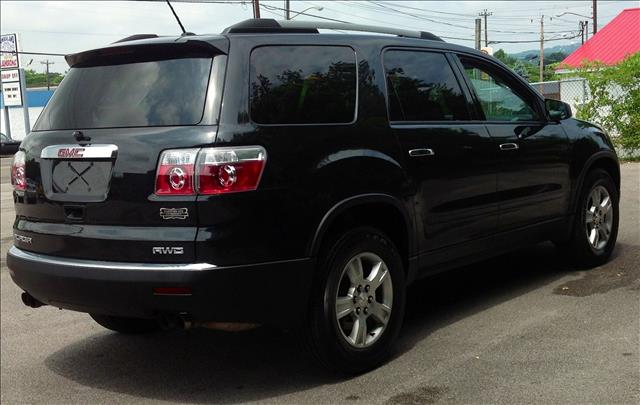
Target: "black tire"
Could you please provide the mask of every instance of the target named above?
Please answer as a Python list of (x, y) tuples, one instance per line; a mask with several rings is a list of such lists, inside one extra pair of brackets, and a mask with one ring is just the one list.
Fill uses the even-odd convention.
[(113, 331), (125, 334), (142, 334), (154, 332), (160, 329), (159, 323), (153, 319), (145, 319), (120, 317), (96, 314), (89, 314), (97, 323), (104, 327)]
[[(402, 261), (392, 241), (381, 232), (375, 229), (362, 227), (349, 231), (332, 244), (320, 255), (318, 272), (311, 292), (308, 323), (302, 332), (306, 347), (322, 366), (332, 371), (347, 374), (357, 374), (373, 369), (389, 358), (392, 353), (392, 349), (400, 331), (404, 315), (405, 297), (405, 276)], [(391, 277), (392, 302), (391, 311), (385, 328), (377, 338), (373, 332), (366, 333), (365, 339), (376, 338), (368, 347), (358, 348), (350, 344), (338, 325), (336, 310), (336, 298), (346, 266), (356, 255), (372, 253), (382, 259)], [(367, 305), (365, 301), (358, 301), (363, 305)], [(354, 311), (350, 316), (356, 316)]]
[[(617, 238), (619, 215), (619, 192), (611, 176), (605, 171), (601, 169), (595, 169), (587, 173), (577, 203), (577, 210), (572, 228), (572, 232), (569, 240), (567, 244), (561, 246), (572, 262), (577, 265), (584, 268), (589, 268), (596, 267), (605, 263), (609, 258), (615, 246)], [(610, 197), (612, 205), (612, 221), (610, 234), (605, 246), (596, 249), (589, 241), (587, 234), (587, 226), (586, 219), (588, 206), (592, 191), (600, 186), (604, 187), (608, 193)]]

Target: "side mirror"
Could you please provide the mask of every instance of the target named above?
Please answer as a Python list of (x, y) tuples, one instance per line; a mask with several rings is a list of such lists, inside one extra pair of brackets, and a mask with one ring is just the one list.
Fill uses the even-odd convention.
[(550, 118), (554, 121), (558, 121), (566, 119), (572, 117), (572, 113), (570, 105), (564, 102), (558, 100), (550, 99), (545, 99), (545, 106)]

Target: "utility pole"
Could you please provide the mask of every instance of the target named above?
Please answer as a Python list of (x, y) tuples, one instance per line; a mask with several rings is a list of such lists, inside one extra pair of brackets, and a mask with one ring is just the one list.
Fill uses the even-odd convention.
[(25, 134), (28, 135), (31, 131), (29, 112), (28, 95), (27, 87), (26, 82), (26, 74), (24, 68), (19, 68), (19, 76), (20, 84), (22, 95), (22, 106), (23, 110), (24, 122)]
[(488, 12), (487, 9), (484, 9), (483, 12), (479, 13), (479, 16), (484, 17), (484, 24), (485, 32), (484, 30), (485, 36), (485, 47), (489, 46), (488, 45), (488, 32), (487, 21), (487, 17), (492, 15), (492, 12)]
[(476, 18), (475, 21), (475, 48), (480, 51), (481, 45), (481, 33), (482, 21), (480, 18)]
[(261, 18), (260, 15), (260, 7), (259, 0), (252, 0), (254, 18)]
[(56, 63), (51, 61), (47, 60), (39, 62), (42, 63), (40, 64), (46, 65), (46, 76), (47, 90), (50, 90), (50, 82), (49, 69), (49, 65), (52, 65)]
[(286, 0), (284, 1), (285, 7), (285, 18), (286, 20), (290, 20), (290, 0)]
[(597, 32), (597, 0), (593, 0), (592, 5), (593, 3), (593, 34), (595, 35)]
[(579, 29), (581, 33), (581, 44), (584, 44), (589, 38), (589, 23), (588, 19), (583, 21), (579, 21)]
[(585, 43), (589, 38), (589, 27), (588, 29), (589, 21), (587, 20), (585, 20)]
[(543, 78), (544, 68), (544, 15), (542, 15), (540, 21), (540, 55), (539, 60), (540, 58), (539, 77), (539, 81), (543, 83), (544, 76)]

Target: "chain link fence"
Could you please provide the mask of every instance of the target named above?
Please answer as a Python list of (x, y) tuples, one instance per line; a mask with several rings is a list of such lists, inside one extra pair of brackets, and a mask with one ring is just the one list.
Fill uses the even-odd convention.
[(558, 100), (565, 102), (571, 106), (573, 114), (575, 115), (578, 107), (586, 102), (590, 96), (589, 88), (586, 79), (582, 78), (572, 78), (570, 79), (566, 79), (553, 81), (530, 83), (534, 88), (546, 98)]
[[(591, 96), (588, 83), (586, 79), (577, 77), (579, 78), (570, 78), (561, 80), (542, 82), (538, 82), (530, 83), (530, 85), (546, 98), (555, 99), (568, 103), (571, 106), (574, 116), (577, 112), (577, 108), (586, 102), (590, 100)], [(613, 98), (623, 95), (625, 90), (618, 86), (611, 86), (608, 90)]]
[[(583, 78), (571, 78), (553, 81), (529, 83), (546, 98), (555, 99), (565, 102), (570, 105), (574, 115), (576, 115), (579, 107), (585, 103), (591, 100), (591, 94), (587, 80)], [(619, 86), (611, 86), (608, 90), (610, 94), (613, 98), (621, 98), (626, 90)], [(611, 114), (610, 108), (603, 107), (598, 110), (599, 117), (604, 117)], [(611, 136), (615, 137), (618, 135), (613, 128), (607, 128)], [(626, 151), (618, 150), (620, 154), (626, 155)]]

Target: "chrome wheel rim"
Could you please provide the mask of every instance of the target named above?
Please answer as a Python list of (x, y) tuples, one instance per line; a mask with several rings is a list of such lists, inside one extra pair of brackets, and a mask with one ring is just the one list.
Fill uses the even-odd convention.
[(388, 325), (392, 311), (393, 297), (393, 287), (390, 272), (385, 262), (375, 254), (368, 251), (357, 255), (348, 261), (341, 274), (335, 299), (335, 310), (338, 329), (347, 343), (358, 348), (365, 348), (374, 344), (382, 335)]
[(609, 193), (605, 187), (598, 186), (593, 189), (589, 195), (586, 207), (585, 220), (585, 226), (587, 238), (592, 248), (596, 250), (601, 250), (605, 248), (610, 238), (612, 229), (613, 219), (613, 209), (612, 200)]

